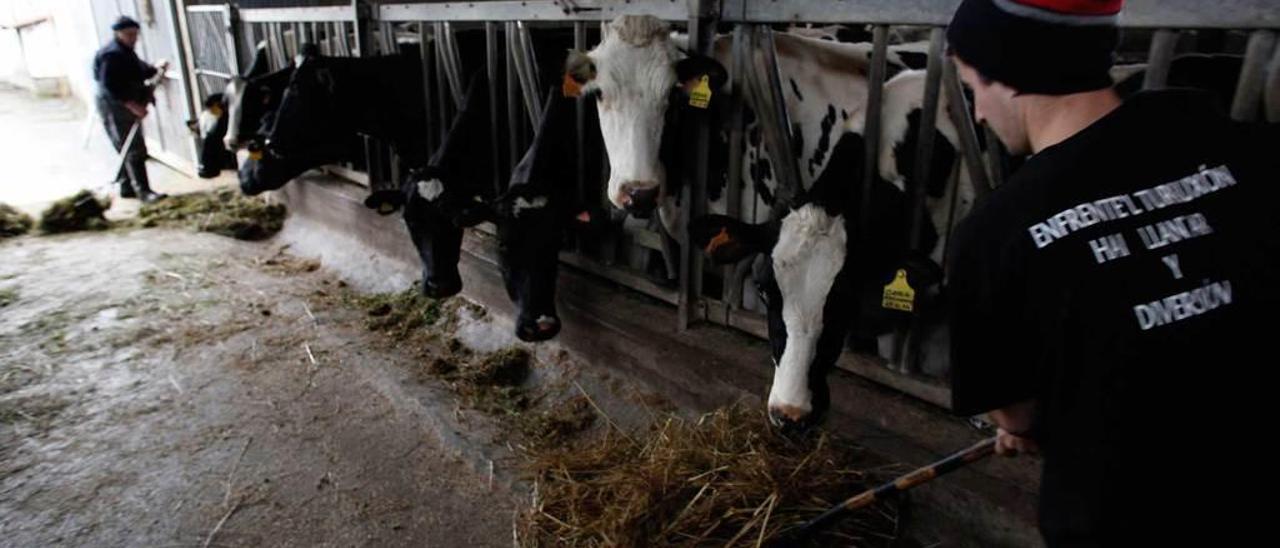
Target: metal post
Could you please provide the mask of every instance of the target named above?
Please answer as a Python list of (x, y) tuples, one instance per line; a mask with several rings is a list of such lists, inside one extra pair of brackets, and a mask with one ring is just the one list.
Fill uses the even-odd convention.
[(1167, 82), (1171, 64), (1177, 42), (1180, 35), (1176, 30), (1161, 29), (1156, 31), (1152, 41), (1143, 85), (1143, 89), (1151, 90), (1164, 88)]
[(351, 5), (351, 12), (352, 22), (355, 32), (356, 51), (354, 52), (356, 57), (367, 57), (372, 55), (374, 49), (373, 34), (370, 24), (371, 22), (369, 14), (366, 8), (361, 2), (361, 0), (352, 0)]
[(1276, 51), (1272, 57), (1267, 70), (1269, 76), (1264, 94), (1264, 98), (1266, 115), (1266, 120), (1270, 123), (1280, 123), (1280, 47), (1277, 47)]
[[(576, 102), (575, 108), (576, 114), (576, 130), (575, 134), (576, 144), (576, 178), (579, 204), (587, 204), (586, 182), (585, 137), (586, 137), (585, 120), (586, 116), (584, 99), (580, 98)], [(574, 48), (579, 51), (586, 51), (586, 31), (584, 22), (578, 21), (573, 23), (574, 35)]]
[(506, 49), (505, 70), (507, 106), (508, 137), (510, 169), (513, 171), (523, 152), (522, 142), (523, 138), (523, 132), (519, 115), (519, 107), (517, 95), (518, 76), (516, 72), (514, 56), (514, 44), (517, 39), (514, 22), (506, 22), (504, 31)]
[(420, 46), (420, 59), (423, 82), (424, 103), (426, 118), (425, 136), (426, 146), (426, 157), (430, 158), (436, 149), (436, 139), (434, 130), (437, 126), (435, 120), (432, 96), (432, 46), (425, 22), (419, 22), (418, 30)]
[[(691, 245), (687, 233), (671, 235), (680, 245), (680, 269), (679, 276), (680, 294), (678, 302), (678, 330), (687, 330), (693, 320), (702, 299), (703, 254)], [(685, 151), (686, 157), (692, 153), (695, 165), (691, 179), (687, 180), (688, 198), (681, 213), (684, 218), (683, 226), (688, 227), (692, 219), (702, 214), (706, 210), (707, 200), (706, 186), (708, 175), (707, 153), (709, 149), (710, 133), (706, 116), (699, 116), (691, 150)], [(693, 11), (688, 24), (690, 49), (701, 55), (709, 55), (714, 44), (715, 16), (719, 4), (712, 0), (695, 0), (692, 5)]]
[(486, 63), (485, 67), (489, 93), (490, 152), (493, 169), (493, 187), (495, 196), (499, 195), (502, 191), (503, 174), (498, 134), (499, 130), (498, 119), (499, 108), (498, 97), (494, 92), (496, 88), (498, 55), (497, 44), (497, 22), (487, 21), (484, 23), (485, 33)]
[[(932, 29), (930, 36), (930, 46), (921, 116), (914, 167), (914, 184), (910, 187), (912, 212), (911, 216), (910, 245), (912, 249), (920, 249), (926, 214), (927, 188), (931, 173), (933, 148), (936, 134), (936, 121), (941, 89), (943, 50), (945, 30), (939, 27)], [(919, 318), (917, 314), (912, 319), (911, 328), (897, 328), (894, 340), (894, 355), (890, 361), (896, 363), (905, 371), (913, 371), (913, 366), (905, 362), (915, 356), (914, 347), (919, 338), (910, 336), (918, 332)]]
[(450, 102), (448, 99), (451, 95), (448, 89), (447, 76), (444, 59), (446, 50), (443, 39), (442, 23), (433, 23), (433, 42), (435, 68), (436, 97), (440, 123), (438, 128), (440, 143), (443, 144), (452, 118), (449, 107)]
[(1258, 120), (1266, 77), (1265, 71), (1276, 45), (1276, 32), (1269, 30), (1257, 30), (1252, 33), (1249, 40), (1236, 94), (1231, 109), (1231, 117), (1238, 121), (1250, 122)]
[(301, 52), (302, 45), (301, 30), (302, 27), (301, 23), (295, 22), (290, 24), (290, 30), (292, 34), (292, 50), (290, 58), (296, 58)]
[[(732, 38), (730, 76), (730, 90), (728, 159), (726, 189), (726, 213), (729, 217), (741, 218), (743, 214), (741, 208), (743, 179), (742, 166), (744, 131), (744, 119), (743, 82), (746, 60), (746, 34), (744, 25), (735, 25)], [(723, 284), (722, 299), (725, 304), (725, 322), (729, 324), (732, 311), (741, 305), (743, 288), (742, 279), (737, 276), (735, 265), (726, 265), (722, 270)]]
[(878, 178), (879, 145), (882, 137), (882, 109), (884, 85), (887, 69), (886, 64), (889, 27), (882, 25), (878, 25), (873, 28), (873, 45), (868, 86), (868, 99), (864, 124), (865, 155), (864, 160), (864, 178), (861, 182), (860, 212), (858, 232), (858, 241), (865, 243), (870, 240), (870, 220), (872, 211), (871, 198), (873, 186)]
[(947, 94), (950, 118), (959, 136), (963, 157), (975, 195), (975, 201), (982, 202), (991, 192), (990, 180), (983, 163), (974, 121), (959, 79), (956, 65), (952, 59), (944, 59), (943, 78)]

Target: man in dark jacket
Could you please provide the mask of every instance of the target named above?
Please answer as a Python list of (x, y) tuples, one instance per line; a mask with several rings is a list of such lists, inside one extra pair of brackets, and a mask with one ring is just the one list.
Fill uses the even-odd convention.
[[(115, 37), (97, 52), (93, 65), (94, 78), (98, 85), (96, 105), (108, 135), (117, 151), (122, 150), (132, 128), (147, 115), (147, 105), (152, 101), (151, 92), (146, 81), (167, 68), (167, 62), (162, 61), (153, 67), (139, 59), (134, 50), (139, 37), (140, 24), (128, 17), (122, 16), (111, 26)], [(120, 196), (126, 198), (137, 197), (148, 203), (164, 197), (150, 189), (145, 164), (148, 155), (140, 127), (127, 152), (125, 165), (115, 177), (120, 189)]]
[(948, 39), (963, 82), (974, 91), (975, 113), (1014, 154), (1030, 154), (1028, 161), (965, 220), (955, 233), (951, 257), (953, 410), (963, 415), (987, 412), (997, 425), (999, 454), (1041, 453), (1044, 457), (1040, 495), (1040, 528), (1048, 546), (1243, 546), (1256, 542), (1254, 528), (1267, 525), (1267, 505), (1239, 504), (1252, 493), (1270, 493), (1260, 434), (1269, 431), (1269, 396), (1256, 366), (1276, 361), (1264, 347), (1274, 336), (1280, 218), (1274, 212), (1280, 178), (1280, 145), (1275, 128), (1232, 122), (1204, 94), (1187, 90), (1146, 91), (1121, 102), (1109, 79), (1122, 0), (963, 0), (949, 28)]

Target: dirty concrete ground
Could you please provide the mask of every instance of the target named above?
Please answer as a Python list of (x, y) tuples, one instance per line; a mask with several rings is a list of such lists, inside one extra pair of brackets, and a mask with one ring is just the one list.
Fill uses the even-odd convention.
[(431, 398), (406, 398), (399, 392), (404, 376), (394, 364), (414, 364), (413, 355), (382, 342), (361, 326), (364, 311), (332, 304), (341, 284), (310, 263), (281, 255), (276, 247), (175, 230), (152, 229), (50, 237), (27, 237), (0, 243), (0, 323), (0, 545), (297, 546), (343, 545), (489, 546), (511, 543), (513, 507), (509, 473), (495, 480), (456, 430), (485, 431), (446, 424), (458, 416), (455, 398), (440, 390)]
[[(99, 121), (86, 122), (92, 113), (85, 105), (72, 98), (38, 98), (28, 92), (0, 83), (0, 137), (0, 159), (5, 167), (4, 177), (0, 181), (0, 202), (8, 203), (34, 216), (52, 201), (71, 195), (83, 188), (106, 191), (105, 185), (115, 177), (112, 171), (119, 161)], [(148, 171), (152, 185), (158, 191), (168, 193), (186, 192), (234, 184), (234, 175), (229, 171), (217, 179), (203, 180), (189, 177), (162, 163), (153, 160), (148, 162)], [(135, 213), (139, 204), (138, 200), (118, 200), (109, 216), (117, 218)]]

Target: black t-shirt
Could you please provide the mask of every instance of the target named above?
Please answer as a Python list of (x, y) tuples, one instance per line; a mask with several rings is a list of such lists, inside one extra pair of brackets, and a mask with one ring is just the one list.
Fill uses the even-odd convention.
[(1185, 471), (1228, 464), (1220, 442), (1233, 431), (1255, 436), (1271, 427), (1261, 420), (1266, 375), (1277, 360), (1263, 353), (1269, 328), (1280, 328), (1269, 312), (1275, 310), (1280, 234), (1277, 194), (1280, 189), (1280, 140), (1275, 127), (1236, 124), (1217, 112), (1204, 96), (1188, 91), (1142, 92), (1076, 135), (1033, 156), (956, 230), (951, 261), (953, 410), (969, 416), (1033, 398), (1038, 404), (1035, 434), (1044, 452), (1045, 467), (1041, 491), (1042, 528), (1049, 537), (1133, 530), (1150, 524), (1136, 517), (1156, 508), (1165, 513), (1201, 505), (1179, 497), (1229, 492), (1223, 481), (1213, 487), (1187, 478)]

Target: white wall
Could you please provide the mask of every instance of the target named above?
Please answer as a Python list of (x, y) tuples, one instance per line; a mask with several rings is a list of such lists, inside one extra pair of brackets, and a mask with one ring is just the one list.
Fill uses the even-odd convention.
[(21, 53), (13, 29), (0, 30), (0, 80), (8, 80), (21, 85), (29, 84), (31, 78), (64, 78), (74, 96), (87, 103), (91, 102), (95, 89), (91, 71), (92, 57), (104, 39), (100, 38), (106, 33), (96, 28), (88, 0), (0, 0), (0, 26), (9, 26), (47, 16), (48, 21), (23, 29)]

